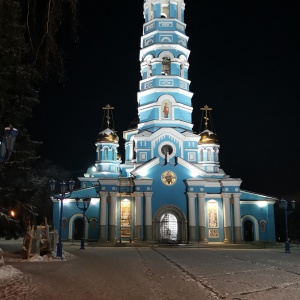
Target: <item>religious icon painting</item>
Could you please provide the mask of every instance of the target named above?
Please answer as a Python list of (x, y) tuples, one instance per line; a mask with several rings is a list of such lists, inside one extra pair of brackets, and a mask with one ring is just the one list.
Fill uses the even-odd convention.
[(170, 119), (171, 117), (171, 105), (169, 101), (164, 101), (162, 104), (162, 118), (165, 119)]

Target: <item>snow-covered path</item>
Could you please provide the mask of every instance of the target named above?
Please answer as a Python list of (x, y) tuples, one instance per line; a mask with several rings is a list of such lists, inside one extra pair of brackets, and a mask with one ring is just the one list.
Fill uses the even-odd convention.
[(41, 262), (9, 262), (13, 267), (22, 272), (0, 286), (0, 299), (31, 299), (56, 300), (65, 299), (76, 300), (87, 299), (91, 300), (102, 299), (106, 300), (127, 299), (159, 300), (164, 299), (261, 299), (299, 299), (300, 287), (300, 248), (292, 248), (292, 254), (285, 254), (282, 248), (260, 249), (191, 248), (129, 247), (86, 247), (86, 250), (79, 250), (77, 245), (68, 244), (63, 246), (67, 252), (74, 254), (73, 258), (65, 261)]

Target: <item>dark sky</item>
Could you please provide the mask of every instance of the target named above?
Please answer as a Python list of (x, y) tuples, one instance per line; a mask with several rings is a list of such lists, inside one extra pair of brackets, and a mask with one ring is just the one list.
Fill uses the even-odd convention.
[[(242, 178), (242, 189), (273, 196), (290, 198), (299, 193), (300, 146), (299, 95), (299, 73), (300, 67), (299, 50), (299, 4), (294, 1), (260, 1), (186, 0), (186, 9), (185, 20), (187, 27), (186, 32), (189, 38), (190, 59), (189, 79), (191, 80), (194, 131), (198, 133), (201, 115), (200, 108), (206, 104), (213, 108), (213, 122), (221, 144), (220, 153), (221, 168), (233, 178)], [(137, 95), (140, 77), (139, 53), (143, 21), (143, 1), (108, 1), (91, 0), (82, 2), (80, 9), (80, 47), (67, 50), (67, 72), (68, 80), (63, 84), (49, 82), (40, 93), (41, 104), (35, 109), (31, 136), (44, 142), (41, 155), (81, 177), (88, 167), (95, 163), (95, 142), (98, 132), (102, 129), (103, 107), (108, 103), (114, 107), (114, 124), (121, 141), (119, 151), (124, 158), (123, 140), (122, 133), (137, 116)]]

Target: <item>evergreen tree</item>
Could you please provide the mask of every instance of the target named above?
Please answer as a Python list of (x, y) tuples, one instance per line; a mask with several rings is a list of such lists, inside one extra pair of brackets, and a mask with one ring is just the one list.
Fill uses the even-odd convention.
[(40, 179), (41, 174), (35, 168), (38, 158), (36, 151), (40, 142), (32, 141), (26, 127), (26, 122), (32, 115), (32, 108), (39, 103), (38, 92), (42, 84), (45, 84), (46, 80), (54, 74), (59, 80), (63, 79), (64, 73), (63, 51), (59, 44), (59, 30), (68, 28), (63, 20), (67, 20), (73, 34), (73, 40), (76, 39), (76, 22), (77, 0), (70, 0), (66, 1), (60, 0), (0, 0), (0, 135), (4, 132), (4, 128), (11, 124), (18, 129), (18, 135), (15, 144), (14, 151), (9, 160), (0, 163), (0, 221), (12, 219), (9, 213), (9, 209), (17, 209), (23, 213), (27, 212), (32, 215), (37, 215), (34, 202), (41, 191), (41, 184), (48, 185), (44, 178)]

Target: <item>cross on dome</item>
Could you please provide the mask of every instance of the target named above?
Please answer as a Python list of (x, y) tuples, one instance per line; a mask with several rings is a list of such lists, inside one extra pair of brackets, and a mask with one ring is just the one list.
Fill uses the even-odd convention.
[(208, 119), (209, 121), (208, 115), (208, 111), (210, 111), (213, 109), (211, 108), (206, 105), (202, 108), (199, 108), (203, 111), (205, 111), (205, 118), (204, 116), (205, 122), (205, 126), (206, 130), (208, 126)]
[(106, 110), (107, 110), (107, 117), (106, 115), (107, 122), (107, 126), (109, 129), (110, 121), (110, 115), (109, 117), (110, 110), (112, 110), (115, 108), (113, 107), (108, 104), (106, 106), (101, 109)]

